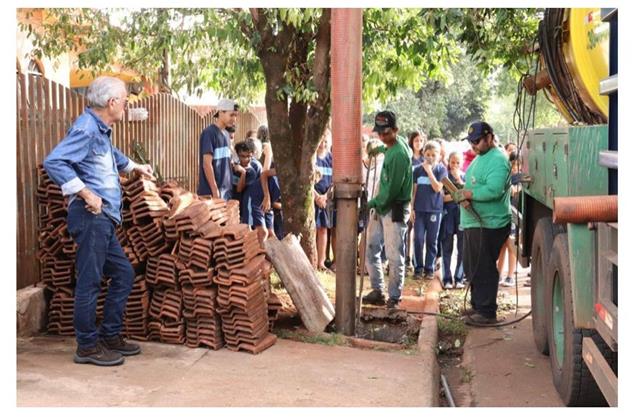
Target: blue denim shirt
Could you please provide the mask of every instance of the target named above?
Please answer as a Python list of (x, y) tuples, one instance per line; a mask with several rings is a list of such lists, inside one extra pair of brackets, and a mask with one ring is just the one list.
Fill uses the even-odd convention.
[(44, 162), (44, 168), (55, 183), (61, 186), (63, 195), (70, 196), (70, 203), (76, 198), (79, 191), (86, 187), (101, 198), (103, 202), (102, 212), (117, 223), (121, 223), (121, 191), (118, 171), (127, 173), (133, 170), (136, 164), (111, 144), (111, 135), (112, 129), (103, 122), (91, 109), (87, 108), (73, 123), (66, 136), (52, 151), (46, 158)]

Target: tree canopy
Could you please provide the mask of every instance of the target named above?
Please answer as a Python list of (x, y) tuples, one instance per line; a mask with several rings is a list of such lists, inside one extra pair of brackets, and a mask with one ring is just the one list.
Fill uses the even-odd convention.
[[(286, 231), (302, 235), (301, 244), (313, 262), (315, 255), (312, 188), (314, 152), (330, 117), (330, 9), (151, 9), (47, 9), (50, 16), (36, 32), (29, 21), (20, 25), (32, 35), (36, 56), (54, 57), (70, 50), (77, 53), (79, 66), (99, 71), (116, 62), (152, 79), (162, 72), (161, 80), (174, 90), (186, 89), (191, 94), (210, 89), (223, 96), (235, 98), (245, 106), (264, 96), (276, 164), (281, 182)], [(467, 53), (477, 73), (487, 75), (498, 65), (516, 72), (529, 68), (523, 53), (535, 36), (538, 18), (534, 9), (400, 9), (363, 9), (363, 102), (369, 109), (394, 98), (403, 91), (419, 91), (429, 80), (444, 81), (450, 66)], [(447, 116), (459, 116), (460, 109), (447, 109)], [(460, 121), (446, 128), (453, 133)]]

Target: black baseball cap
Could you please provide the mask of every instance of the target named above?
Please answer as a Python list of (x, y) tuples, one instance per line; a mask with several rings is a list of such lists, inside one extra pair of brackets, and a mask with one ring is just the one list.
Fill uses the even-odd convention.
[(375, 119), (373, 131), (380, 133), (388, 128), (397, 128), (396, 123), (396, 115), (391, 111), (381, 111), (376, 114)]
[(472, 143), (477, 143), (479, 139), (490, 133), (494, 133), (492, 127), (487, 123), (483, 121), (476, 121), (471, 124), (468, 130), (468, 136), (464, 139)]

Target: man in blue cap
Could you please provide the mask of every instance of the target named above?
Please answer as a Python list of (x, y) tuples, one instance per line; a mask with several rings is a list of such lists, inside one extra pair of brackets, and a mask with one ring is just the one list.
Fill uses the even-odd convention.
[(510, 165), (506, 156), (496, 145), (494, 133), (490, 125), (482, 120), (471, 124), (466, 138), (477, 156), (466, 171), (466, 179), (464, 188), (458, 191), (453, 197), (458, 203), (465, 200), (472, 204), (475, 214), (468, 210), (461, 210), (461, 226), (464, 230), (464, 243), (463, 266), (471, 285), (471, 303), (472, 311), (469, 316), (470, 322), (484, 324), (496, 323), (497, 297), (499, 274), (496, 265), (500, 250), (509, 235), (511, 221), (510, 198)]

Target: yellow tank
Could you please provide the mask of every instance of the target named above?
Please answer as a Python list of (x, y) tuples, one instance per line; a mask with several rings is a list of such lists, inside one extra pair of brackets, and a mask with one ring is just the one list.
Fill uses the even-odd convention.
[(563, 46), (563, 50), (566, 62), (580, 96), (588, 107), (594, 112), (603, 115), (606, 119), (608, 115), (608, 97), (600, 94), (599, 89), (600, 81), (608, 77), (609, 73), (609, 24), (601, 20), (601, 10), (597, 8), (573, 8), (565, 10), (565, 21), (568, 32), (568, 38)]

